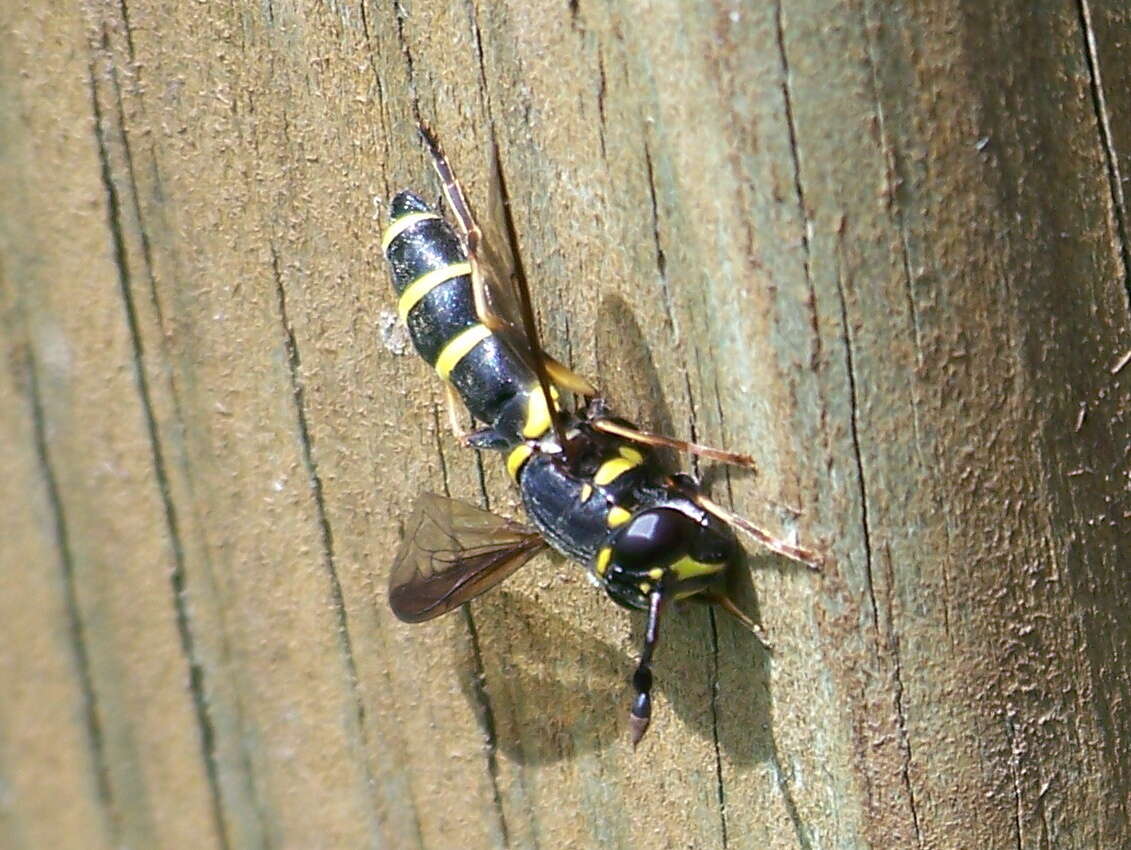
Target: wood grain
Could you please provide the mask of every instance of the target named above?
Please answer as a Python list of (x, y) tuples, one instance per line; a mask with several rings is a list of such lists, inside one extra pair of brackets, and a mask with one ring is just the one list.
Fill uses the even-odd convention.
[[(997, 2), (589, 3), (193, 3), (8, 3), (0, 58), (0, 459), (7, 484), (0, 520), (0, 847), (1090, 848), (1131, 842), (1131, 593), (1128, 576), (1131, 366), (1115, 370), (1131, 346), (1127, 176), (1131, 171), (1131, 17), (1114, 4)], [(757, 477), (704, 468), (716, 498), (776, 532), (827, 546), (836, 560), (818, 576), (751, 548), (746, 602), (772, 636), (772, 656), (729, 619), (693, 605), (664, 623), (654, 729), (634, 753), (625, 733), (630, 677), (643, 625), (596, 593), (573, 564), (543, 557), (463, 612), (414, 628), (394, 621), (383, 598), (388, 565), (416, 493), (431, 489), (517, 515), (501, 463), (458, 448), (445, 428), (441, 389), (398, 328), (378, 241), (388, 197), (401, 187), (437, 192), (413, 128), (431, 124), (480, 207), (495, 143), (549, 349), (600, 382), (617, 409), (649, 426), (755, 454)]]

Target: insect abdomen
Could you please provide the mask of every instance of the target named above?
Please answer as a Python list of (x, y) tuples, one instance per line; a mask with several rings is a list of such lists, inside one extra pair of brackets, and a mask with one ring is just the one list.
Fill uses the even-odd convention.
[(412, 192), (403, 191), (393, 199), (383, 247), (392, 269), (393, 286), (398, 298), (398, 312), (407, 325), (418, 353), (455, 387), (473, 417), (491, 426), (504, 443), (515, 442), (532, 434), (529, 393), (537, 382), (536, 376), (505, 339), (484, 326), (477, 313), (470, 264), (460, 240), (453, 228)]
[(384, 238), (384, 248), (392, 269), (393, 286), (398, 298), (398, 311), (402, 320), (406, 322), (417, 350), (434, 367), (446, 344), (463, 331), (478, 325), (470, 276), (471, 268), (459, 239), (450, 226), (412, 193), (402, 192), (394, 198), (391, 209), (391, 221)]

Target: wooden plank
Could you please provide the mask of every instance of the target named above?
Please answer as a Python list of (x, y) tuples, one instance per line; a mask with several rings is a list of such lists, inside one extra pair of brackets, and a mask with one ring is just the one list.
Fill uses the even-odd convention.
[[(373, 555), (395, 547), (396, 524), (384, 519), (395, 496), (402, 516), (415, 489), (382, 469), (382, 458), (421, 456), (435, 465), (431, 385), (410, 418), (394, 407), (412, 399), (392, 389), (388, 419), (375, 431), (371, 411), (405, 375), (372, 375), (376, 327), (367, 314), (387, 291), (362, 251), (339, 253), (334, 246), (342, 233), (353, 233), (362, 247), (376, 243), (372, 199), (386, 190), (342, 175), (341, 159), (373, 145), (372, 130), (357, 118), (373, 111), (363, 23), (281, 8), (274, 18), (178, 7), (131, 11), (132, 44), (114, 44), (116, 64), (133, 50), (142, 75), (128, 91), (123, 111), (161, 140), (138, 151), (138, 196), (150, 237), (156, 310), (145, 328), (155, 350), (166, 345), (171, 446), (184, 439), (183, 460), (169, 478), (201, 511), (196, 531), (205, 545), (185, 559), (186, 584), (210, 625), (198, 628), (209, 706), (217, 722), (217, 758), (227, 806), (238, 818), (231, 843), (351, 846), (400, 842), (458, 828), (474, 845), (498, 831), (475, 713), (460, 697), (448, 640), (434, 660), (435, 675), (421, 678), (421, 659), (411, 635), (385, 635), (376, 628), (389, 614), (374, 607)], [(339, 56), (355, 50), (356, 81), (324, 77), (315, 56)], [(446, 757), (422, 784), (400, 765), (434, 761), (438, 740)], [(468, 805), (442, 808), (427, 822), (418, 815), (446, 791)], [(209, 55), (217, 42), (234, 50), (215, 65), (200, 66), (193, 56)], [(145, 72), (180, 83), (175, 91), (147, 85)], [(367, 279), (380, 288), (379, 300), (354, 284)], [(210, 128), (203, 138), (183, 136), (185, 126)], [(432, 697), (423, 710), (408, 710), (422, 692)], [(391, 425), (398, 420), (420, 423), (400, 434)], [(311, 44), (311, 55), (293, 53), (295, 41)], [(356, 174), (378, 172), (367, 163)]]
[[(85, 25), (68, 11), (35, 5), (12, 17), (13, 38), (5, 55), (5, 182), (3, 223), (5, 297), (11, 312), (14, 420), (24, 420), (16, 435), (27, 473), (12, 480), (27, 487), (29, 505), (39, 509), (37, 544), (52, 546), (40, 561), (32, 548), (5, 552), (5, 571), (15, 572), (9, 592), (29, 606), (39, 602), (57, 620), (35, 636), (30, 612), (14, 618), (27, 642), (6, 666), (25, 691), (12, 706), (18, 743), (60, 737), (60, 758), (37, 760), (37, 746), (14, 751), (7, 767), (21, 793), (15, 810), (24, 823), (20, 836), (32, 847), (55, 832), (51, 845), (214, 846), (218, 838), (202, 759), (202, 734), (187, 681), (190, 673), (170, 592), (170, 576), (176, 567), (137, 369), (140, 352), (133, 337), (115, 195), (100, 148), (101, 130), (92, 121), (92, 84)], [(49, 703), (62, 683), (56, 679), (36, 680), (44, 670), (58, 676), (51, 642), (64, 641), (72, 692), (57, 706), (32, 704), (35, 696)], [(81, 729), (84, 764), (67, 753), (77, 724)], [(56, 823), (45, 811), (71, 810)]]
[[(131, 39), (113, 42), (107, 61), (115, 68), (125, 65), (132, 49), (140, 76), (123, 81), (122, 124), (138, 123), (135, 138), (160, 140), (135, 147), (139, 216), (150, 238), (154, 309), (142, 331), (164, 358), (168, 443), (182, 450), (169, 478), (197, 511), (195, 533), (201, 544), (185, 555), (186, 588), (204, 621), (193, 625), (200, 641), (204, 686), (217, 728), (216, 753), (232, 845), (361, 846), (375, 843), (375, 809), (370, 788), (374, 778), (361, 754), (368, 751), (353, 651), (341, 600), (342, 590), (312, 447), (318, 435), (303, 416), (303, 362), (293, 336), (286, 288), (293, 275), (292, 238), (272, 195), (287, 186), (288, 167), (273, 152), (288, 131), (285, 63), (279, 62), (274, 88), (261, 79), (275, 61), (259, 20), (245, 20), (233, 9), (214, 17), (208, 9), (131, 9)], [(209, 56), (218, 42), (234, 51), (210, 66), (196, 63), (191, 52)], [(176, 90), (148, 88), (144, 69), (181, 84)], [(262, 180), (236, 177), (248, 163), (261, 172)], [(208, 128), (202, 137), (181, 135), (186, 124)], [(297, 23), (283, 19), (274, 33), (284, 37)], [(246, 99), (245, 91), (264, 90), (264, 103)], [(167, 42), (166, 26), (184, 40)]]
[[(1105, 737), (1125, 722), (1101, 707), (1125, 686), (1125, 668), (1103, 684), (1078, 682), (1081, 647), (1093, 640), (1085, 588), (1116, 567), (1125, 493), (1097, 479), (1079, 483), (1072, 477), (1098, 453), (1114, 463), (1128, 428), (1101, 364), (1117, 354), (1128, 323), (1119, 237), (1107, 212), (1110, 203), (1076, 10), (955, 4), (902, 15), (864, 11), (861, 27), (830, 30), (816, 13), (792, 29), (811, 46), (790, 51), (802, 187), (816, 237), (811, 242), (813, 278), (826, 283), (815, 309), (841, 318), (852, 427), (864, 543), (843, 565), (854, 570), (863, 621), (844, 622), (833, 671), (843, 691), (862, 694), (854, 721), (857, 746), (872, 751), (861, 774), (864, 832), (871, 842), (929, 843), (957, 833), (975, 845), (1073, 846), (1118, 842), (1126, 829), (1126, 801), (1105, 794), (1086, 777), (1119, 777), (1122, 756), (1076, 743)], [(856, 56), (834, 80), (812, 46), (818, 39), (838, 56)], [(1089, 434), (1075, 428), (1081, 403), (1105, 409)], [(1092, 531), (1089, 509), (1106, 518)], [(1069, 541), (1087, 536), (1086, 554)]]
[(112, 847), (112, 835), (102, 796), (102, 761), (98, 746), (99, 726), (92, 710), (85, 647), (79, 639), (75, 600), (70, 591), (66, 553), (60, 546), (57, 492), (38, 449), (46, 443), (42, 418), (36, 406), (26, 348), (24, 322), (8, 284), (12, 278), (0, 277), (5, 361), (0, 380), (0, 460), (11, 497), (0, 515), (0, 538), (4, 544), (0, 621), (5, 625), (0, 648), (0, 770), (5, 791), (0, 810), (0, 830), (8, 847)]
[[(66, 636), (66, 584), (29, 575), (6, 670), (36, 682), (5, 701), (4, 773), (30, 804), (3, 811), (26, 847), (89, 840), (143, 845), (477, 847), (1094, 847), (1127, 843), (1129, 627), (1119, 548), (1127, 533), (1128, 374), (1111, 372), (1128, 346), (1127, 248), (1121, 178), (1129, 117), (1121, 81), (1128, 20), (1105, 7), (950, 1), (920, 9), (854, 0), (776, 4), (265, 4), (247, 8), (137, 0), (127, 5), (90, 4), (83, 21), (48, 8), (70, 39), (50, 40), (11, 15), (15, 45), (0, 74), (5, 110), (3, 183), (6, 346), (29, 345), (33, 371), (8, 371), (24, 406), (4, 417), (8, 461), (31, 506), (5, 518), (22, 558), (59, 559), (42, 454), (52, 459), (76, 566), (75, 597), (91, 661), (86, 687)], [(446, 431), (439, 385), (398, 330), (378, 240), (387, 200), (398, 187), (437, 191), (413, 132), (418, 118), (433, 125), (480, 207), (495, 140), (549, 348), (601, 382), (620, 411), (660, 429), (757, 454), (758, 477), (713, 472), (716, 497), (774, 530), (829, 545), (836, 559), (819, 577), (751, 550), (749, 602), (773, 637), (772, 657), (730, 620), (693, 606), (664, 623), (654, 729), (634, 754), (623, 731), (641, 624), (603, 599), (562, 559), (543, 558), (464, 612), (417, 628), (395, 622), (383, 601), (388, 562), (417, 492), (433, 489), (517, 515), (517, 502), (498, 461), (456, 448)], [(71, 820), (44, 824), (46, 768), (25, 773), (26, 759), (57, 732)], [(82, 713), (28, 714), (37, 698), (81, 708), (87, 688), (105, 729), (105, 804), (100, 801)], [(47, 327), (88, 354), (59, 371)], [(39, 380), (42, 414), (34, 414), (27, 373)], [(108, 456), (119, 476), (93, 475)]]
[[(1131, 163), (1131, 72), (1127, 62), (1126, 34), (1131, 25), (1131, 12), (1118, 4), (1093, 4), (1085, 2), (1080, 4), (1081, 20), (1081, 34), (1085, 42), (1085, 59), (1087, 63), (1090, 92), (1095, 113), (1095, 130), (1102, 144), (1106, 169), (1111, 186), (1112, 213), (1116, 220), (1121, 242), (1125, 247), (1128, 243), (1129, 212), (1126, 183)], [(1122, 260), (1125, 266), (1131, 265), (1131, 258), (1124, 254)]]

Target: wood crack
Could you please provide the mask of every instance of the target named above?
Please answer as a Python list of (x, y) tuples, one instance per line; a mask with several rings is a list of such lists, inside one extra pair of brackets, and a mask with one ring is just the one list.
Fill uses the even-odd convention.
[(443, 446), (443, 438), (444, 428), (441, 424), (439, 410), (438, 406), (434, 404), (432, 408), (437, 457), (440, 465), (441, 478), (443, 490), (446, 497), (451, 498), (451, 494), (449, 474), (445, 452)]
[[(658, 205), (654, 171), (649, 145), (645, 142), (643, 147), (649, 188), (652, 228), (657, 268), (661, 278), (666, 280), (667, 263), (665, 254), (661, 244)], [(672, 320), (670, 300), (666, 305), (669, 319)]]
[(26, 348), (26, 387), (29, 402), (37, 464), (46, 489), (47, 500), (50, 507), (50, 520), (58, 549), (68, 644), (72, 654), (82, 702), (82, 721), (90, 750), (98, 802), (105, 816), (113, 844), (117, 846), (122, 843), (121, 826), (114, 799), (105, 744), (83, 621), (75, 580), (75, 565), (60, 487), (50, 456), (48, 444), (46, 416), (40, 391), (35, 357), (29, 344)]
[(503, 847), (510, 847), (509, 831), (502, 800), (500, 784), (500, 774), (497, 755), (498, 749), (497, 728), (494, 712), (486, 685), (486, 676), (475, 621), (469, 606), (463, 605), (462, 610), (471, 646), (471, 652), (473, 663), (471, 690), (475, 698), (476, 715), (484, 737), (484, 748), (495, 811), (497, 815)]
[[(388, 164), (391, 160), (389, 139), (391, 135), (386, 115), (386, 101), (383, 83), (376, 62), (375, 52), (366, 9), (366, 0), (362, 0), (360, 4), (360, 18), (367, 48), (366, 53), (370, 69), (376, 87), (378, 120), (381, 127), (381, 141), (384, 155), (382, 161)], [(382, 168), (381, 173), (384, 189), (384, 195), (386, 199), (392, 197), (392, 191), (388, 180), (389, 168)], [(411, 68), (411, 57), (408, 64)]]
[(491, 109), (487, 74), (486, 70), (482, 36), (474, 0), (468, 0), (467, 5), (468, 16), (474, 37), (479, 77), (479, 89), (482, 93), (485, 111), (487, 115), (490, 139), (497, 151), (497, 139), (494, 120)]
[(422, 122), (418, 91), (416, 84), (414, 61), (404, 30), (404, 23), (407, 13), (398, 1), (395, 5), (395, 14), (397, 38), (401, 48), (402, 55), (406, 64), (407, 80), (414, 117), (418, 125)]
[(775, 34), (782, 75), (782, 95), (788, 134), (790, 155), (793, 170), (794, 186), (802, 222), (801, 242), (803, 249), (803, 262), (805, 277), (812, 295), (813, 285), (810, 263), (810, 220), (802, 182), (797, 129), (794, 115), (790, 80), (791, 74), (785, 42), (781, 0), (776, 3), (774, 12)]
[[(510, 847), (509, 830), (503, 806), (499, 777), (497, 727), (494, 711), (486, 685), (486, 675), (475, 620), (469, 605), (463, 605), (461, 609), (471, 649), (472, 668), (470, 690), (473, 696), (473, 709), (484, 739), (484, 751), (493, 804), (498, 821), (503, 847)], [(447, 461), (443, 446), (443, 434), (445, 430), (441, 423), (438, 406), (433, 405), (433, 418), (436, 437), (436, 448), (439, 461), (444, 493), (448, 498), (452, 498)], [(477, 471), (483, 506), (489, 510), (490, 502), (487, 492), (481, 452), (476, 452)]]
[(655, 176), (650, 149), (645, 137), (643, 148), (649, 192), (653, 235), (656, 263), (666, 317), (674, 338), (678, 341), (679, 337), (678, 327), (675, 320), (674, 310), (667, 273), (667, 263), (661, 240), (658, 200), (655, 181)]
[(1127, 220), (1128, 216), (1119, 161), (1115, 148), (1109, 113), (1101, 75), (1099, 58), (1089, 0), (1078, 0), (1080, 23), (1085, 43), (1084, 55), (1088, 73), (1089, 83), (1101, 146), (1103, 150), (1109, 187), (1117, 231), (1115, 235), (1118, 243), (1118, 251), (1123, 271), (1125, 293), (1131, 307), (1131, 251), (1128, 244), (1129, 237)]
[(126, 41), (129, 59), (132, 64), (135, 60), (135, 48), (133, 40), (133, 28), (130, 22), (128, 6), (126, 0), (119, 0), (119, 7), (123, 24), (122, 29)]
[(599, 120), (598, 131), (602, 160), (607, 161), (607, 143), (606, 139), (607, 125), (606, 105), (607, 87), (607, 81), (604, 63), (603, 50), (598, 43), (597, 53), (598, 85), (596, 96)]
[(1024, 821), (1023, 794), (1021, 784), (1021, 771), (1020, 762), (1022, 755), (1016, 740), (1016, 731), (1011, 714), (1007, 714), (1005, 718), (1006, 733), (1010, 748), (1010, 773), (1012, 781), (1012, 785), (1014, 808), (1013, 816), (1014, 839), (1016, 850), (1022, 850), (1025, 844), (1024, 839)]
[[(314, 500), (322, 548), (322, 560), (329, 584), (331, 602), (336, 619), (336, 630), (347, 671), (348, 682), (354, 705), (354, 714), (361, 746), (366, 753), (370, 750), (367, 734), (365, 706), (360, 691), (360, 680), (355, 659), (343, 591), (336, 567), (333, 534), (325, 504), (323, 486), (315, 458), (313, 440), (306, 413), (305, 392), (301, 374), (301, 356), (294, 331), (287, 312), (286, 296), (278, 253), (272, 242), (270, 249), (277, 307), (282, 328), (292, 394), (294, 400), (303, 464)], [(367, 789), (373, 787), (375, 780), (368, 759), (360, 759)], [(379, 832), (375, 820), (371, 827), (375, 835)]]
[[(889, 639), (886, 647), (893, 660), (893, 704), (898, 726), (900, 754), (900, 777), (908, 797), (908, 801), (917, 847), (923, 848), (925, 844), (920, 822), (916, 797), (911, 776), (912, 753), (911, 738), (907, 724), (907, 710), (905, 701), (900, 644), (898, 636), (891, 625), (893, 620), (890, 608), (891, 601), (889, 596), (888, 603), (889, 607), (887, 619), (889, 628)], [(890, 547), (885, 544), (884, 549), (886, 560), (889, 587), (894, 584), (893, 564), (891, 556)]]
[(810, 321), (813, 334), (809, 361), (811, 370), (816, 372), (820, 366), (823, 354), (817, 298), (811, 270), (811, 250), (809, 234), (811, 225), (802, 180), (798, 136), (793, 108), (791, 86), (791, 71), (785, 44), (782, 4), (779, 0), (775, 7), (774, 19), (776, 41), (782, 78), (781, 84), (795, 194), (802, 225), (800, 237), (802, 249), (802, 265), (808, 292), (807, 306), (810, 312)]
[[(910, 241), (907, 223), (897, 195), (903, 179), (896, 149), (888, 133), (886, 116), (882, 99), (872, 22), (865, 21), (865, 54), (872, 86), (872, 98), (875, 110), (883, 159), (885, 187), (888, 208), (898, 234), (903, 275), (903, 286), (915, 352), (917, 373), (921, 373), (923, 368), (920, 318), (914, 295)], [(908, 798), (908, 803), (918, 848), (925, 845), (919, 818), (917, 802), (911, 776), (912, 751), (905, 704), (899, 639), (890, 607), (890, 594), (894, 592), (895, 582), (890, 546), (884, 545), (888, 570), (888, 603), (887, 628), (889, 637), (887, 648), (893, 658), (894, 702), (899, 734), (901, 763), (900, 768), (901, 779)], [(919, 417), (920, 403), (915, 381), (911, 381), (912, 423), (915, 451), (919, 455), (922, 445)], [(853, 433), (863, 497), (865, 501), (863, 466), (861, 462), (856, 424), (857, 402), (853, 384)], [(849, 356), (851, 352), (844, 296), (841, 292), (842, 314)], [(842, 219), (837, 238), (843, 242), (844, 223)], [(874, 585), (870, 582), (873, 606), (876, 602)], [(866, 546), (870, 544), (865, 513)], [(949, 597), (944, 603), (944, 614), (949, 601)], [(855, 380), (850, 369), (850, 380)]]
[[(180, 647), (188, 666), (189, 686), (209, 791), (209, 802), (220, 847), (227, 848), (229, 843), (216, 751), (216, 730), (209, 712), (204, 670), (196, 648), (188, 609), (185, 555), (176, 506), (173, 498), (164, 451), (146, 371), (146, 355), (133, 293), (133, 281), (124, 234), (122, 203), (115, 182), (93, 65), (90, 70), (90, 85), (95, 133), (101, 168), (101, 176), (107, 200), (107, 214), (121, 299), (131, 346), (132, 368), (147, 436), (173, 562), (170, 578), (175, 621)], [(115, 94), (117, 128), (135, 212), (138, 217), (143, 264), (149, 272), (152, 267), (148, 235), (142, 226), (132, 155), (123, 118), (122, 92), (115, 67), (110, 67), (110, 78)], [(104, 37), (102, 48), (107, 51), (109, 46)]]
[(720, 646), (718, 636), (718, 626), (713, 607), (708, 607), (707, 613), (709, 618), (713, 663), (710, 704), (717, 800), (721, 827), (722, 848), (729, 848), (729, 843), (726, 788), (723, 771), (722, 752), (719, 728), (719, 719), (718, 702), (720, 683)]
[[(726, 790), (722, 767), (722, 745), (719, 728), (718, 700), (720, 684), (721, 654), (717, 622), (713, 607), (708, 607), (708, 620), (713, 662), (710, 702), (712, 737), (715, 765), (716, 793), (722, 841), (722, 847), (727, 849), (729, 842)], [(688, 402), (688, 418), (689, 440), (693, 442), (699, 442), (695, 396), (692, 390), (689, 371), (685, 366), (683, 372)], [(700, 467), (697, 455), (691, 455), (690, 459), (691, 469), (696, 479), (700, 480)], [(722, 418), (722, 409), (719, 403), (716, 383), (716, 400), (718, 415)], [(729, 499), (733, 507), (733, 495), (730, 491), (728, 474), (727, 479)], [(649, 175), (651, 184), (651, 168), (649, 163)]]
[(838, 263), (836, 283), (840, 307), (842, 330), (842, 339), (846, 363), (846, 372), (849, 385), (850, 419), (850, 428), (859, 493), (861, 516), (861, 529), (865, 554), (865, 570), (874, 628), (879, 629), (879, 614), (873, 572), (873, 558), (868, 510), (868, 500), (866, 479), (860, 442), (859, 407), (856, 370), (842, 272)]

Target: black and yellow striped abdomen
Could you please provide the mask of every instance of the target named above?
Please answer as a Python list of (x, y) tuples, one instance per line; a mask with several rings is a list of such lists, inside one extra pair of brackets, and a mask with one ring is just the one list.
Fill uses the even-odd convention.
[(399, 316), (405, 321), (417, 351), (443, 378), (451, 383), (472, 415), (491, 429), (496, 443), (504, 447), (525, 439), (542, 437), (550, 423), (534, 372), (505, 337), (490, 330), (477, 315), (471, 268), (462, 242), (452, 227), (415, 194), (404, 190), (393, 199), (382, 247), (391, 266)]

